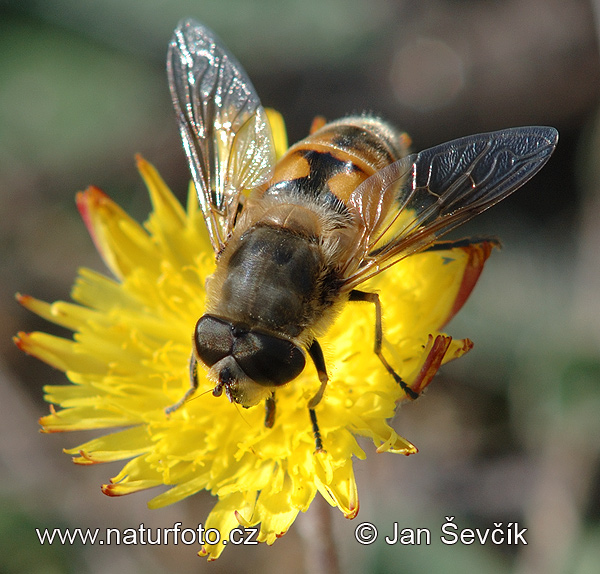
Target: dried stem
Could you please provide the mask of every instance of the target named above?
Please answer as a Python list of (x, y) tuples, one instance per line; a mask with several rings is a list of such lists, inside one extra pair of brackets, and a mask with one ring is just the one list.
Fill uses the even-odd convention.
[(309, 510), (299, 523), (299, 531), (304, 542), (305, 572), (312, 574), (340, 574), (340, 570), (337, 552), (332, 527), (331, 507), (318, 493)]

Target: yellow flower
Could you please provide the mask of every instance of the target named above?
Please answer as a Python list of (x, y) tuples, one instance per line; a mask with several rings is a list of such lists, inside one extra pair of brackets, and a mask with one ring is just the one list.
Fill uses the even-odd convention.
[[(200, 385), (195, 397), (169, 416), (164, 408), (178, 401), (189, 386), (188, 364), (193, 326), (204, 310), (204, 282), (214, 269), (214, 257), (192, 185), (185, 211), (150, 164), (138, 157), (138, 167), (150, 193), (154, 212), (142, 227), (95, 187), (77, 195), (77, 205), (94, 241), (115, 280), (88, 269), (81, 269), (71, 295), (74, 302), (45, 303), (28, 296), (17, 296), (22, 305), (50, 321), (75, 331), (72, 341), (40, 332), (20, 333), (15, 341), (22, 350), (65, 372), (71, 384), (45, 387), (46, 401), (61, 407), (40, 420), (44, 432), (124, 428), (65, 451), (80, 465), (128, 459), (121, 472), (102, 488), (106, 495), (118, 496), (162, 485), (171, 487), (148, 502), (151, 509), (167, 505), (206, 489), (219, 499), (203, 526), (218, 529), (223, 540), (233, 528), (260, 524), (259, 540), (271, 544), (288, 530), (300, 510), (305, 512), (318, 493), (352, 519), (359, 507), (352, 457), (366, 458), (355, 437), (371, 437), (377, 451), (411, 454), (418, 450), (387, 424), (405, 395), (372, 352), (374, 333), (373, 305), (350, 303), (322, 342), (331, 378), (324, 397), (316, 409), (325, 450), (317, 454), (307, 406), (320, 384), (310, 364), (297, 379), (277, 391), (277, 416), (273, 428), (263, 426), (264, 409), (259, 406), (246, 409), (206, 392), (214, 386), (200, 374)], [(432, 250), (408, 258), (370, 281), (365, 289), (379, 292), (384, 313), (384, 352), (400, 376), (418, 393), (428, 385), (440, 365), (465, 353), (473, 346), (468, 339), (457, 340), (438, 332), (467, 299), (492, 248), (492, 241), (458, 247)], [(221, 543), (203, 546), (201, 554), (215, 560), (225, 547)]]

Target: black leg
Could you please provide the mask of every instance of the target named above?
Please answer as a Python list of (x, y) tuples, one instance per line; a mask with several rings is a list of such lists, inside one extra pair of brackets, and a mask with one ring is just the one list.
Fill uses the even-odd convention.
[(315, 410), (313, 408), (309, 408), (309, 413), (313, 429), (313, 433), (315, 441), (315, 452), (323, 452), (323, 445), (321, 436), (318, 424)]
[(328, 375), (327, 375), (325, 362), (322, 350), (316, 338), (311, 344), (308, 350), (309, 355), (312, 359), (317, 371), (318, 376), (321, 383), (321, 387), (315, 396), (311, 400), (309, 404), (309, 408), (314, 408), (321, 400), (328, 381)]
[(275, 396), (274, 392), (267, 398), (265, 402), (265, 415), (264, 426), (267, 428), (272, 428), (274, 424), (275, 420), (276, 408)]
[(497, 238), (488, 236), (476, 236), (474, 237), (465, 238), (458, 240), (450, 240), (438, 241), (423, 249), (422, 252), (426, 252), (443, 250), (447, 250), (455, 248), (468, 247), (477, 243), (490, 243), (496, 247), (501, 247), (501, 243)]
[(314, 409), (318, 405), (322, 398), (328, 381), (325, 362), (322, 350), (317, 340), (315, 338), (307, 350), (315, 365), (321, 385), (315, 396), (310, 400), (308, 405), (309, 409), (309, 413), (312, 425), (316, 448), (315, 452), (319, 452), (323, 451), (323, 444), (317, 420), (316, 413)]
[(373, 303), (375, 307), (376, 314), (374, 351), (386, 369), (410, 399), (414, 400), (418, 398), (419, 394), (409, 387), (394, 370), (382, 354), (383, 329), (382, 328), (381, 304), (378, 294), (374, 293), (369, 293), (357, 290), (352, 290), (349, 297), (349, 301), (363, 301)]

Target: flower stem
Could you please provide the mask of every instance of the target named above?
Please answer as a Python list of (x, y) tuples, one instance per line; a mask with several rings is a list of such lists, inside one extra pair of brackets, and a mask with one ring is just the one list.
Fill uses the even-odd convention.
[(299, 523), (299, 530), (305, 546), (304, 556), (305, 560), (305, 572), (312, 574), (340, 574), (340, 568), (332, 526), (331, 506), (318, 494), (303, 519)]

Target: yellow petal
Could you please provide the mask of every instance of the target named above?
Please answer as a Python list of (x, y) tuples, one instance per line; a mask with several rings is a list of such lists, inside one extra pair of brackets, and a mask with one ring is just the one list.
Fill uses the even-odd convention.
[(284, 535), (294, 521), (299, 511), (292, 504), (293, 485), (289, 477), (285, 477), (284, 483), (281, 488), (275, 490), (271, 489), (266, 489), (260, 492), (256, 505), (256, 521), (260, 521), (260, 531), (258, 537), (259, 542), (266, 542), (270, 545), (274, 543), (276, 539)]
[(97, 438), (72, 449), (65, 449), (65, 453), (73, 455), (78, 453), (80, 457), (74, 458), (74, 462), (81, 464), (93, 464), (133, 458), (151, 450), (151, 445), (148, 441), (149, 434), (148, 429), (144, 426), (138, 426)]
[(377, 447), (377, 453), (388, 452), (407, 455), (415, 454), (419, 451), (414, 445), (399, 435), (390, 427), (388, 427), (390, 437)]
[(242, 515), (252, 516), (255, 505), (256, 496), (255, 492), (246, 491), (232, 494), (226, 497), (220, 498), (218, 502), (210, 513), (205, 523), (205, 531), (213, 529), (220, 533), (220, 541), (217, 543), (208, 543), (215, 540), (209, 535), (207, 540), (199, 554), (201, 556), (207, 556), (209, 561), (216, 560), (225, 548), (223, 540), (228, 539), (232, 530), (240, 525), (238, 517)]
[(358, 513), (359, 509), (358, 492), (353, 470), (351, 459), (350, 459), (334, 470), (328, 483), (320, 483), (317, 485), (326, 490), (327, 493), (343, 513), (346, 518), (353, 519)]
[(107, 196), (99, 188), (91, 187), (85, 191), (77, 194), (77, 205), (97, 248), (105, 263), (115, 276), (121, 279), (125, 277), (138, 267), (142, 267), (158, 271), (159, 260), (154, 252), (150, 238), (139, 224), (131, 218)]
[(14, 340), (18, 347), (23, 351), (38, 358), (57, 369), (64, 371), (70, 371), (89, 372), (101, 368), (102, 363), (98, 358), (88, 353), (83, 349), (78, 349), (77, 343), (58, 337), (41, 332), (26, 333), (20, 332)]
[(67, 408), (62, 410), (40, 418), (39, 422), (42, 427), (42, 432), (48, 433), (109, 428), (131, 425), (133, 421), (128, 416), (100, 408), (91, 407), (83, 408)]
[(61, 301), (50, 304), (36, 299), (30, 296), (17, 294), (17, 300), (21, 305), (45, 319), (56, 324), (72, 330), (75, 330), (83, 324), (91, 320), (100, 319), (99, 315), (90, 309), (77, 305)]
[(271, 129), (275, 150), (277, 160), (287, 151), (288, 145), (287, 134), (283, 117), (279, 112), (271, 108), (267, 108), (265, 109)]

